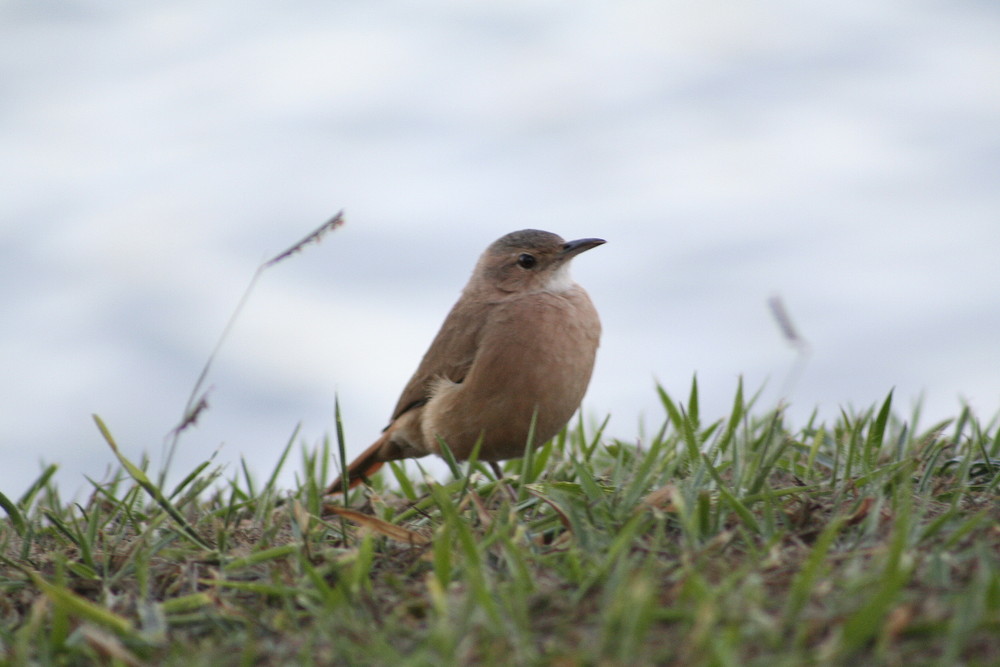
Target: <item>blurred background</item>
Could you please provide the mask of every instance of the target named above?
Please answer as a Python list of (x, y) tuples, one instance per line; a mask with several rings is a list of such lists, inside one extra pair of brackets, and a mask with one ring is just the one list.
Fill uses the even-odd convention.
[[(895, 407), (904, 419), (922, 399), (922, 425), (957, 414), (965, 401), (984, 419), (1000, 411), (1000, 7), (982, 0), (743, 4), (719, 1), (572, 3), (549, 0), (271, 3), (245, 1), (127, 3), (41, 2), (0, 4), (0, 226), (0, 491), (15, 498), (38, 476), (42, 463), (57, 463), (64, 494), (83, 493), (116, 466), (89, 415), (101, 414), (127, 457), (159, 459), (196, 379), (256, 267), (344, 208), (348, 223), (319, 244), (265, 272), (208, 376), (210, 408), (183, 437), (174, 462), (175, 480), (210, 455), (237, 475), (241, 456), (260, 479), (269, 473), (297, 423), (310, 446), (333, 431), (333, 400), (339, 395), (351, 455), (371, 444), (484, 247), (507, 231), (534, 226), (570, 238), (601, 236), (609, 243), (575, 260), (574, 272), (601, 311), (606, 331), (583, 415), (595, 423), (610, 414), (608, 436), (634, 441), (663, 422), (655, 382), (682, 399), (697, 373), (706, 420), (726, 415), (741, 375), (763, 409), (787, 400), (792, 423), (872, 406), (895, 388)], [(803, 358), (782, 336), (766, 304), (779, 294), (810, 351)], [(300, 468), (296, 453), (281, 480), (287, 488)]]

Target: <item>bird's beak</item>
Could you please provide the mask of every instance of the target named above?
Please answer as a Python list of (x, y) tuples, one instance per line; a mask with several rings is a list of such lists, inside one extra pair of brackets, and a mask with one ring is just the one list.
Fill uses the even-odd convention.
[(605, 240), (598, 238), (585, 238), (566, 242), (563, 246), (559, 256), (564, 261), (569, 259), (581, 253), (605, 243)]

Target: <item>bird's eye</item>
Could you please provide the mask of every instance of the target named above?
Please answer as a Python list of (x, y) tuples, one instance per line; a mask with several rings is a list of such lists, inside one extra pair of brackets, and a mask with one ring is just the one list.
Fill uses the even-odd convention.
[(522, 253), (517, 260), (518, 265), (525, 269), (529, 269), (533, 268), (536, 264), (537, 260), (533, 255), (526, 253)]

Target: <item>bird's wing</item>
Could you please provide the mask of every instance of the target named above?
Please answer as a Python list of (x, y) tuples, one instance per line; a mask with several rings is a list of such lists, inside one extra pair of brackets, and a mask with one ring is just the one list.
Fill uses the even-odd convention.
[(438, 378), (444, 378), (459, 384), (465, 377), (474, 360), (484, 326), (492, 305), (487, 302), (474, 305), (460, 301), (451, 310), (423, 358), (418, 368), (405, 387), (393, 412), (392, 422), (408, 411), (425, 404), (430, 397), (431, 383)]

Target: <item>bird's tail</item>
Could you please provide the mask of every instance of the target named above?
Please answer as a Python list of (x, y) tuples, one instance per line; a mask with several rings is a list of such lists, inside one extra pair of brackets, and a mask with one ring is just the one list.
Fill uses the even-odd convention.
[(360, 455), (353, 460), (348, 466), (346, 480), (340, 475), (324, 492), (329, 495), (341, 492), (346, 493), (379, 470), (390, 457), (386, 457), (383, 449), (386, 439), (385, 435), (376, 441)]

